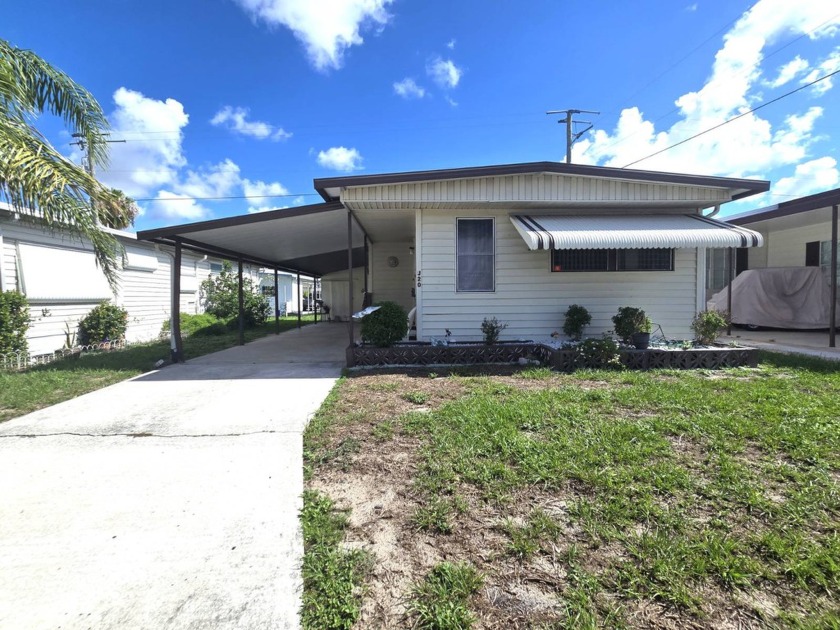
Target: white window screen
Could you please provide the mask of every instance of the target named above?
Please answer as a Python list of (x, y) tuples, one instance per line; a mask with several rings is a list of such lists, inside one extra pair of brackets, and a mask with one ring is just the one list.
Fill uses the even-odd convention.
[(494, 274), (495, 262), (494, 239), (494, 219), (457, 219), (457, 235), (456, 290), (460, 292), (494, 292)]

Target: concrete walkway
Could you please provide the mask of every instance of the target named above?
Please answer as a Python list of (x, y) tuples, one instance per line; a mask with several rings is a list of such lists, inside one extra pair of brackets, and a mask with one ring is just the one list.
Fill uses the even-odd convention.
[(752, 331), (733, 327), (732, 336), (722, 335), (718, 340), (724, 343), (735, 341), (742, 345), (747, 345), (770, 351), (810, 356), (833, 360), (840, 360), (840, 348), (829, 348), (829, 333), (825, 331), (762, 330)]
[(266, 338), (132, 379), (5, 423), (0, 426), (0, 628), (20, 629), (61, 628), (131, 629), (170, 628), (297, 628), (300, 602), (302, 541), (298, 521), (302, 488), (302, 430), (340, 375), (347, 343), (345, 326), (324, 323)]

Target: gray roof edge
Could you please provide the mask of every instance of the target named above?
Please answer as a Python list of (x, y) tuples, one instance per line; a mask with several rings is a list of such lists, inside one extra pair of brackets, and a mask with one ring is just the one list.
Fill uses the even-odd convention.
[(267, 211), (190, 223), (139, 231), (137, 233), (138, 240), (149, 240), (161, 237), (171, 237), (201, 231), (268, 221), (312, 214), (340, 209), (344, 207), (342, 203), (337, 201), (328, 202)]
[(387, 184), (406, 183), (534, 173), (546, 173), (602, 177), (640, 181), (684, 184), (745, 190), (732, 198), (737, 199), (769, 190), (770, 182), (766, 180), (731, 178), (607, 167), (546, 161), (536, 162), (444, 169), (323, 178), (317, 178), (313, 180), (314, 187), (325, 200), (335, 200), (326, 192), (326, 188)]
[(780, 203), (755, 209), (735, 215), (726, 219), (727, 222), (738, 225), (744, 225), (764, 220), (783, 217), (835, 205), (840, 203), (840, 187)]

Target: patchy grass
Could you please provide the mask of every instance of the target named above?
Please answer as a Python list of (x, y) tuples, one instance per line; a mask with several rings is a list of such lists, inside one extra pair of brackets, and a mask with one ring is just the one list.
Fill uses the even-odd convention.
[(469, 607), (470, 599), (482, 586), (483, 578), (473, 567), (465, 563), (438, 563), (421, 582), (414, 587), (408, 612), (417, 619), (414, 627), (426, 630), (467, 630), (475, 623), (475, 617)]
[[(158, 360), (168, 361), (170, 356), (169, 340), (143, 344), (136, 344), (117, 351), (89, 353), (20, 372), (0, 372), (0, 422), (34, 411), (152, 370)], [(184, 352), (187, 358), (192, 358), (238, 345), (238, 332), (230, 332), (219, 336), (188, 337), (184, 339)], [(262, 326), (245, 331), (246, 343), (274, 333), (274, 318)], [(297, 316), (280, 318), (281, 332), (297, 326)], [(312, 321), (312, 316), (302, 318), (306, 324)]]
[[(460, 370), (431, 377), (423, 370), (354, 373), (342, 380), (304, 437), (310, 486), (330, 494), (351, 516), (344, 536), (350, 544), (370, 549), (377, 556), (368, 583), (370, 594), (362, 603), (358, 627), (429, 627), (592, 628), (840, 628), (840, 364), (764, 353), (760, 367), (713, 371), (582, 371), (570, 376), (534, 369)], [(467, 562), (485, 578), (465, 603), (418, 609), (418, 591), (439, 564), (457, 561)], [(446, 609), (466, 625), (420, 625)], [(330, 456), (350, 441), (359, 447), (341, 458)], [(426, 396), (421, 410), (409, 397), (418, 392)]]
[(315, 492), (309, 491), (304, 493), (301, 517), (304, 541), (305, 554), (302, 570), (304, 582), (304, 592), (301, 616), (303, 629), (350, 629), (359, 616), (359, 597), (365, 574), (370, 567), (370, 557), (361, 550), (343, 550), (340, 545), (348, 522), (346, 515), (336, 510), (332, 500)]

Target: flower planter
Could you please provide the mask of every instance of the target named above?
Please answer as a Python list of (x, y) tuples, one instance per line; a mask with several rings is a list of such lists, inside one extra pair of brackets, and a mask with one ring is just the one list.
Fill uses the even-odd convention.
[[(582, 357), (573, 349), (555, 349), (543, 344), (528, 342), (506, 342), (490, 345), (480, 343), (461, 343), (442, 346), (434, 346), (426, 342), (402, 343), (386, 348), (356, 345), (346, 348), (347, 367), (421, 366), (444, 365), (509, 364), (518, 362), (521, 357), (535, 359), (557, 371), (571, 372), (577, 369), (606, 367)], [(715, 369), (757, 365), (758, 349), (720, 346), (709, 348), (672, 349), (651, 348), (640, 350), (629, 348), (622, 349), (619, 355), (620, 364), (626, 368), (639, 370), (658, 369)]]

